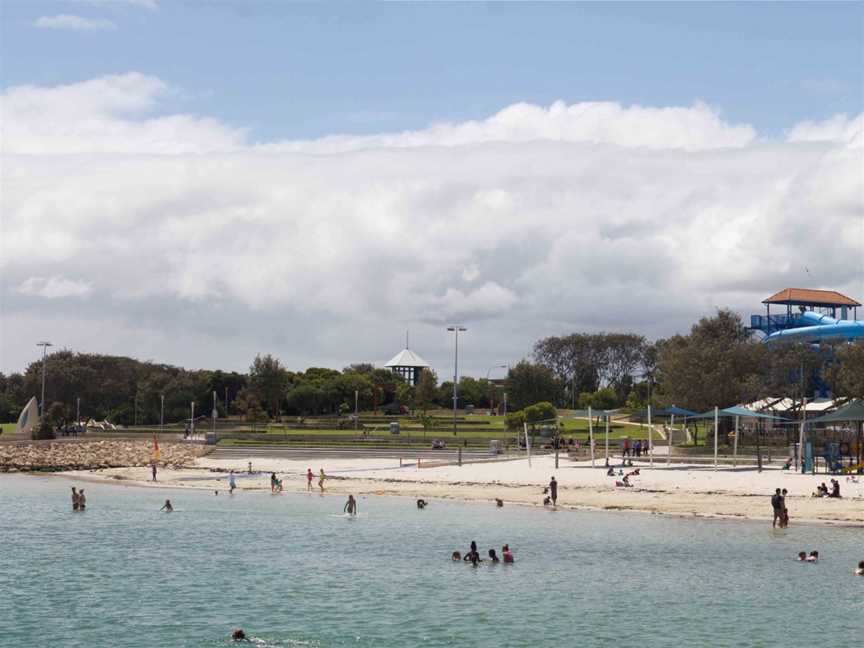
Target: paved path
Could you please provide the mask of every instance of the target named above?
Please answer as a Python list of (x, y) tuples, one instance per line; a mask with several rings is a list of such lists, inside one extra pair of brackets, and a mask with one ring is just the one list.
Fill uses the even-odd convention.
[[(206, 456), (211, 459), (240, 459), (249, 457), (297, 459), (296, 460), (319, 458), (386, 458), (412, 460), (419, 458), (426, 461), (457, 461), (459, 452), (455, 449), (433, 450), (426, 448), (393, 448), (333, 447), (300, 447), (254, 444), (256, 445), (237, 445), (218, 447)], [(462, 451), (462, 457), (465, 461), (491, 457), (487, 451), (470, 450)]]

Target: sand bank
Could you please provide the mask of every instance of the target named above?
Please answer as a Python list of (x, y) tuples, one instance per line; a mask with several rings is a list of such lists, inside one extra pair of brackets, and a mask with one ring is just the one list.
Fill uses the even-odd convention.
[[(494, 503), (496, 497), (509, 504), (542, 505), (542, 489), (554, 473), (559, 484), (558, 507), (635, 511), (693, 517), (771, 519), (770, 495), (776, 487), (789, 489), (788, 505), (791, 520), (864, 526), (864, 477), (856, 484), (840, 476), (842, 499), (813, 498), (809, 496), (821, 482), (829, 483), (829, 475), (803, 476), (770, 467), (759, 474), (755, 469), (710, 468), (674, 464), (669, 469), (659, 462), (653, 470), (645, 463), (636, 463), (642, 474), (631, 478), (632, 488), (615, 488), (613, 476), (608, 478), (600, 460), (593, 469), (589, 462), (562, 459), (556, 471), (552, 456), (534, 458), (529, 466), (526, 459), (424, 468), (400, 466), (391, 459), (341, 459), (306, 461), (261, 458), (218, 460), (202, 457), (186, 468), (160, 469), (158, 483), (149, 482), (150, 473), (147, 467), (117, 468), (62, 473), (72, 478), (143, 486), (227, 490), (227, 470), (237, 470), (238, 492), (270, 490), (270, 471), (276, 472), (289, 492), (306, 491), (306, 467), (316, 473), (313, 485), (317, 493), (317, 471), (323, 467), (329, 477), (324, 484), (327, 493), (361, 496), (390, 495), (421, 497), (431, 502), (440, 499)], [(254, 475), (245, 474), (249, 460), (253, 462)]]

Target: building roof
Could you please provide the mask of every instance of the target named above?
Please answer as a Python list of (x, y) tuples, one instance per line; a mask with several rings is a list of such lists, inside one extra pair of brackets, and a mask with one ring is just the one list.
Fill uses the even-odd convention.
[(843, 306), (861, 306), (861, 304), (850, 298), (835, 291), (797, 288), (786, 288), (766, 299), (761, 303), (769, 304), (810, 305)]
[(407, 348), (404, 349), (385, 364), (385, 368), (402, 367), (427, 368), (431, 366), (418, 355), (414, 352)]

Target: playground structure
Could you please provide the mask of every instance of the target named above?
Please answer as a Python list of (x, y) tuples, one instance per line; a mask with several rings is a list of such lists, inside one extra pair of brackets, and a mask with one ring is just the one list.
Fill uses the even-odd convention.
[[(791, 288), (787, 288), (761, 302), (766, 305), (766, 315), (752, 315), (750, 329), (764, 334), (763, 343), (774, 344), (781, 342), (804, 342), (818, 344), (824, 341), (848, 341), (864, 338), (864, 321), (857, 321), (857, 308), (862, 305), (853, 299), (834, 291)], [(771, 305), (786, 306), (785, 314), (771, 314)], [(793, 312), (793, 307), (797, 308), (799, 312)], [(851, 310), (852, 319), (848, 319)], [(839, 310), (840, 318), (836, 318)]]

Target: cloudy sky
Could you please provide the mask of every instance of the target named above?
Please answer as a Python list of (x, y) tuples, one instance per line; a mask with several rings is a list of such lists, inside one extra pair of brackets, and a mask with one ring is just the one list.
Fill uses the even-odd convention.
[(278, 3), (178, 3), (153, 0), (4, 1), (2, 5), (2, 195), (0, 371), (20, 370), (39, 355), (39, 339), (74, 350), (122, 354), (185, 366), (245, 370), (256, 353), (274, 353), (293, 369), (368, 361), (381, 364), (403, 347), (405, 334), (442, 376), (452, 374), (452, 342), (444, 328), (455, 321), (470, 329), (460, 339), (460, 368), (475, 375), (522, 358), (539, 337), (576, 331), (637, 331), (655, 339), (687, 330), (695, 319), (725, 305), (749, 316), (769, 294), (787, 286), (828, 287), (864, 299), (864, 34), (860, 3), (778, 5), (293, 5)]

